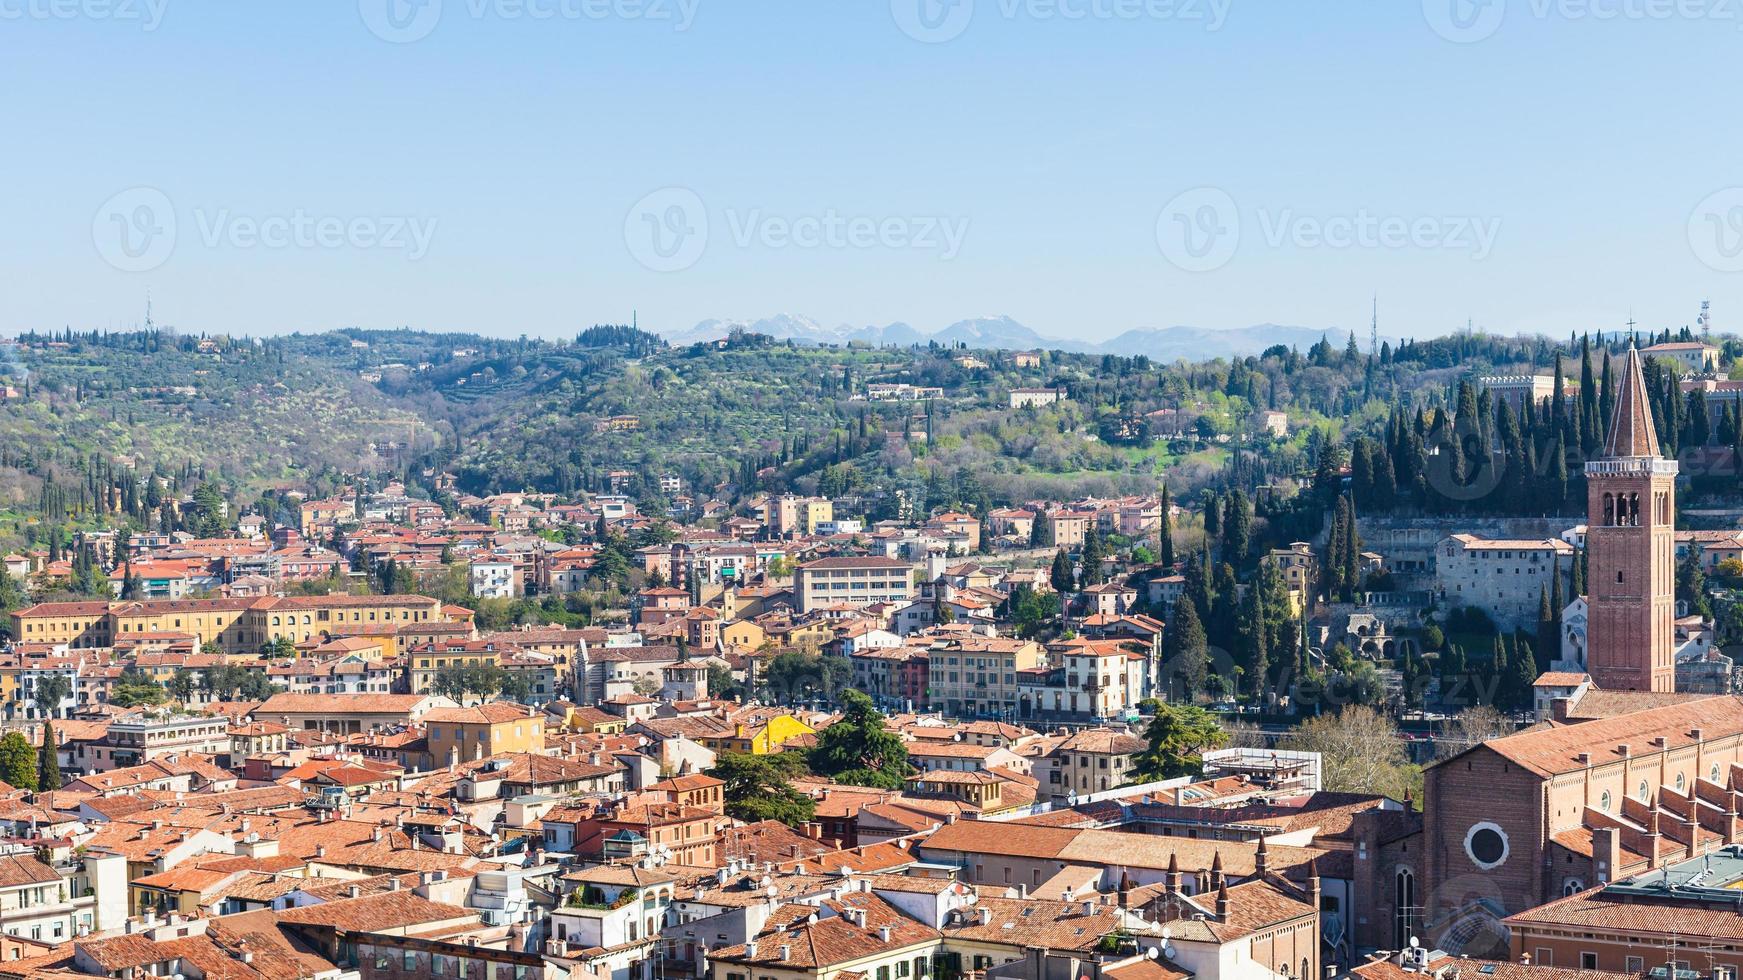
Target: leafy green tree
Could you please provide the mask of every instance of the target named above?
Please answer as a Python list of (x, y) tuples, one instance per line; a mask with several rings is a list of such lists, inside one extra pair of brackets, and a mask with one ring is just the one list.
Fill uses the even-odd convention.
[(807, 774), (804, 756), (794, 751), (762, 755), (743, 753), (723, 753), (708, 774), (722, 780), (726, 815), (747, 822), (774, 820), (796, 827), (811, 820), (815, 813), (815, 799), (793, 788), (791, 778)]
[(37, 760), (37, 777), (36, 790), (41, 791), (50, 791), (57, 790), (62, 786), (63, 780), (58, 759), (58, 745), (51, 722), (46, 722), (44, 728), (43, 737)]
[(789, 649), (771, 659), (763, 672), (761, 689), (765, 697), (776, 703), (790, 704), (832, 697), (851, 679), (852, 666), (844, 657), (826, 656)]
[(524, 675), (510, 671), (506, 671), (501, 683), (499, 693), (503, 699), (520, 703), (527, 703), (531, 698), (531, 685)]
[(877, 711), (870, 697), (859, 691), (850, 689), (842, 692), (840, 699), (841, 719), (818, 733), (817, 743), (806, 756), (813, 772), (849, 784), (892, 789), (899, 788), (912, 770), (905, 745), (899, 736), (886, 728), (883, 715)]
[(1196, 705), (1173, 705), (1153, 700), (1144, 702), (1144, 707), (1155, 712), (1145, 731), (1146, 747), (1138, 756), (1133, 775), (1133, 782), (1143, 782), (1203, 774), (1202, 753), (1208, 749), (1220, 748), (1228, 743), (1230, 737), (1213, 714)]
[(72, 686), (70, 681), (64, 674), (50, 673), (39, 677), (35, 684), (34, 700), (39, 710), (47, 717), (53, 717), (58, 714), (62, 703), (72, 696)]
[(1692, 548), (1677, 566), (1675, 584), (1675, 600), (1685, 604), (1689, 614), (1712, 618), (1712, 610), (1706, 587), (1706, 577), (1701, 565), (1698, 549)]
[(248, 701), (264, 700), (274, 694), (281, 692), (282, 688), (272, 685), (263, 671), (245, 670), (238, 691), (240, 697)]
[(1027, 585), (1017, 585), (1007, 602), (1009, 614), (1019, 636), (1028, 639), (1037, 637), (1059, 610), (1059, 598), (1052, 593), (1040, 592)]
[(188, 702), (197, 688), (198, 684), (193, 673), (184, 668), (177, 668), (172, 675), (167, 686), (169, 693), (176, 701), (184, 703)]
[(25, 735), (17, 730), (0, 737), (0, 780), (20, 789), (33, 790), (37, 789), (37, 753)]
[(119, 707), (132, 707), (142, 705), (158, 705), (168, 699), (163, 687), (147, 675), (130, 666), (116, 680), (110, 692), (109, 703)]

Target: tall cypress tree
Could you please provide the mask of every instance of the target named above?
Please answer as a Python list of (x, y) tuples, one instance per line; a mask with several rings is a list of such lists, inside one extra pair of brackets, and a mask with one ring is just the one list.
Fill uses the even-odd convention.
[(1171, 568), (1176, 563), (1171, 512), (1171, 500), (1168, 488), (1165, 483), (1160, 490), (1160, 525), (1158, 539), (1159, 548), (1158, 555), (1162, 566)]
[(45, 722), (42, 743), (39, 749), (37, 768), (37, 788), (38, 792), (58, 790), (62, 786), (63, 780), (58, 761), (58, 747), (51, 721)]

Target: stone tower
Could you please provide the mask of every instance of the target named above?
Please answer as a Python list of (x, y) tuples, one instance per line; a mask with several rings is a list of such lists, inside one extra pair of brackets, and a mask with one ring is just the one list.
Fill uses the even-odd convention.
[(1622, 370), (1603, 457), (1586, 464), (1589, 518), (1587, 536), (1588, 672), (1601, 689), (1670, 692), (1675, 690), (1674, 645), (1674, 493), (1678, 462), (1661, 458), (1638, 352), (1630, 347)]

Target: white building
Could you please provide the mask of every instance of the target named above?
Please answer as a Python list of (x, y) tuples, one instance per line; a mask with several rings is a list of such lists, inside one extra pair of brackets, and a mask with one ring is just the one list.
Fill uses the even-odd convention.
[(1435, 593), (1449, 607), (1465, 606), (1484, 610), (1501, 630), (1534, 629), (1543, 592), (1554, 592), (1552, 574), (1563, 575), (1563, 596), (1568, 594), (1575, 548), (1561, 539), (1487, 539), (1468, 534), (1456, 534), (1443, 539), (1436, 548)]
[(1015, 388), (1009, 392), (1009, 403), (1011, 408), (1040, 407), (1054, 404), (1064, 399), (1064, 390), (1057, 388)]
[(473, 561), (470, 566), (470, 590), (473, 597), (512, 599), (516, 593), (516, 582), (515, 565), (511, 562), (485, 561)]

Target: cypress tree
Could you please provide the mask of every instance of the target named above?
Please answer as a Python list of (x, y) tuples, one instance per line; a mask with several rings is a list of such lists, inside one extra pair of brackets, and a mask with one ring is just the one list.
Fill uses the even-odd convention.
[[(1550, 652), (1559, 641), (1559, 631), (1549, 592), (1540, 587), (1540, 604), (1536, 627), (1536, 648), (1538, 660), (1537, 668), (1540, 672), (1548, 668)], [(1559, 566), (1554, 573), (1559, 579)]]
[(39, 752), (37, 768), (37, 788), (38, 792), (58, 790), (64, 781), (58, 762), (58, 747), (51, 721), (45, 723), (42, 742)]
[(1170, 568), (1174, 566), (1176, 558), (1172, 534), (1171, 501), (1168, 488), (1165, 483), (1161, 488), (1160, 501), (1160, 526), (1158, 540), (1159, 548), (1158, 555), (1162, 566)]

